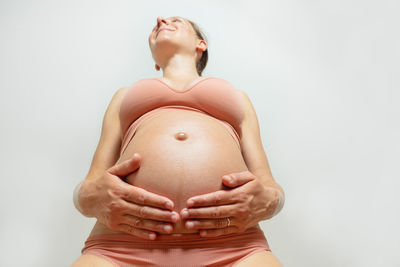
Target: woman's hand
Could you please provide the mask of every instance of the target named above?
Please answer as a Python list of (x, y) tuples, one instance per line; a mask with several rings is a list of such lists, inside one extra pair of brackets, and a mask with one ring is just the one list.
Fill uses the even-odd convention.
[[(79, 192), (79, 202), (82, 210), (82, 214), (88, 217), (96, 217), (100, 223), (105, 225), (112, 230), (125, 232), (138, 237), (151, 240), (155, 239), (156, 235), (154, 231), (166, 233), (171, 233), (173, 225), (170, 223), (163, 223), (159, 221), (176, 223), (179, 219), (179, 213), (172, 211), (174, 203), (171, 200), (163, 196), (149, 192), (139, 187), (136, 187), (123, 181), (122, 178), (135, 171), (140, 166), (140, 155), (136, 152), (133, 157), (109, 168), (101, 176), (91, 179), (85, 179)], [(164, 227), (169, 225), (170, 230), (165, 230)]]
[[(268, 187), (262, 184), (258, 178), (248, 171), (223, 175), (223, 184), (229, 187), (237, 187), (233, 189), (222, 190), (189, 198), (187, 202), (187, 208), (182, 209), (180, 213), (183, 220), (192, 219), (199, 219), (195, 220), (186, 221), (185, 227), (189, 229), (200, 229), (200, 235), (206, 237), (223, 235), (233, 233), (240, 233), (251, 227), (255, 226), (260, 221), (272, 218), (280, 209), (282, 204), (282, 193), (276, 187)], [(193, 222), (191, 228), (188, 222)], [(188, 216), (184, 213), (188, 211)], [(230, 218), (230, 224), (227, 219)]]

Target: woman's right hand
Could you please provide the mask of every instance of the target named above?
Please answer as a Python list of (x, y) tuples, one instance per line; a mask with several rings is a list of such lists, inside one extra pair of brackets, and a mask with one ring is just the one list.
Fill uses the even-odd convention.
[(100, 177), (84, 180), (78, 196), (80, 206), (82, 210), (82, 214), (88, 217), (96, 217), (100, 223), (105, 225), (112, 230), (125, 232), (138, 237), (151, 240), (156, 239), (156, 232), (168, 233), (172, 232), (173, 226), (179, 219), (179, 214), (172, 210), (174, 205), (171, 200), (163, 196), (152, 193), (139, 187), (134, 186), (123, 181), (123, 177), (128, 175), (136, 170), (140, 164), (140, 155), (136, 152), (133, 157), (109, 168)]

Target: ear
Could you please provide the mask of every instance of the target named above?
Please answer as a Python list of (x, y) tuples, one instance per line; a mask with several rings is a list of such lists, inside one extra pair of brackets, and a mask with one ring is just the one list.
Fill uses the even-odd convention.
[[(207, 50), (207, 45), (205, 41), (204, 40), (200, 40), (200, 42), (197, 46), (196, 48), (197, 54), (197, 58), (196, 62), (201, 59), (201, 58), (203, 54), (203, 52)], [(200, 52), (202, 53), (199, 53)]]
[(204, 40), (200, 40), (198, 45), (197, 46), (198, 50), (202, 51), (203, 53), (206, 49), (207, 51), (207, 44)]

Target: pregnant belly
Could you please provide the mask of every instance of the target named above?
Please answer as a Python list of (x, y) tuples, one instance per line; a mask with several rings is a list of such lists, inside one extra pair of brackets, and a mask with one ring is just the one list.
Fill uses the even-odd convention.
[[(126, 177), (126, 182), (152, 192), (170, 198), (174, 203), (174, 210), (179, 213), (186, 205), (187, 199), (193, 196), (212, 192), (222, 189), (228, 189), (222, 183), (222, 176), (229, 173), (245, 171), (247, 167), (243, 159), (241, 152), (234, 139), (223, 125), (214, 118), (198, 112), (180, 109), (170, 109), (146, 119), (138, 128), (126, 149), (120, 158), (119, 162), (126, 160), (136, 153), (141, 154), (141, 161), (140, 166), (137, 170)], [(184, 227), (184, 221), (181, 220), (174, 225), (173, 233), (189, 233), (198, 232), (198, 230), (189, 230)]]

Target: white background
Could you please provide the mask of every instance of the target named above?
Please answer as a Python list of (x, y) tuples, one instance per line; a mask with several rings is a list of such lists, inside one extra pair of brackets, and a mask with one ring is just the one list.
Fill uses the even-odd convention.
[(273, 252), (285, 266), (305, 267), (358, 266), (400, 266), (399, 169), (399, 118), (400, 52), (399, 20), (400, 6), (399, 1), (312, 1), (287, 0), (283, 1), (86, 1), (14, 1), (0, 1), (0, 118), (1, 122), (0, 155), (0, 266), (68, 266), (77, 259), (95, 220), (83, 216), (75, 210), (72, 200), (73, 188), (86, 176), (99, 138), (104, 112), (115, 91), (142, 78), (163, 76), (155, 70), (147, 38), (159, 15), (166, 17), (177, 15), (191, 19), (203, 29), (208, 39), (210, 61), (202, 75), (223, 78), (249, 95), (258, 115), (263, 144), (275, 179), (285, 190), (286, 202), (282, 211), (272, 219), (260, 223)]

